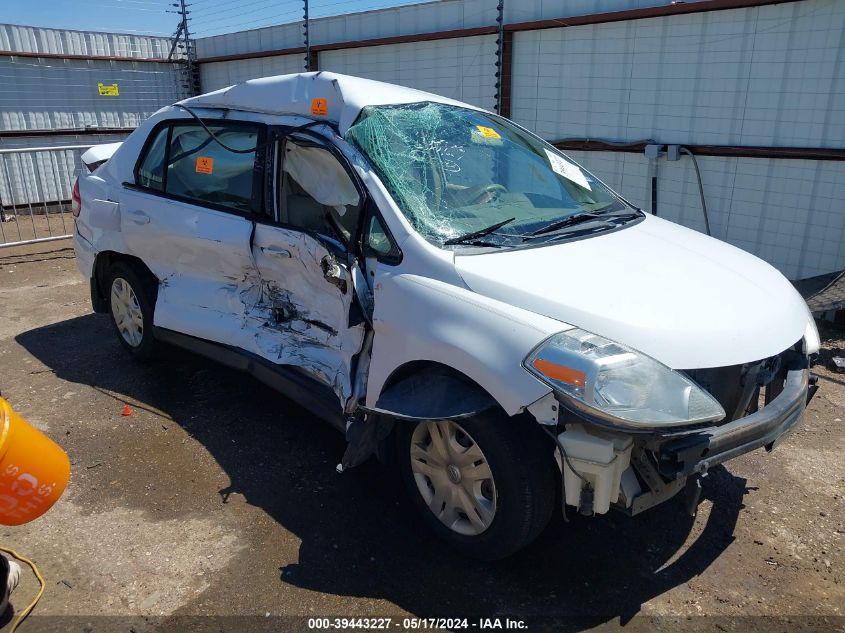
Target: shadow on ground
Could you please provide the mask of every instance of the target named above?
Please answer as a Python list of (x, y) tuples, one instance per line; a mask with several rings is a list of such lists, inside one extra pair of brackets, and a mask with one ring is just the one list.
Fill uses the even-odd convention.
[[(301, 540), (298, 562), (279, 569), (280, 588), (288, 584), (330, 594), (385, 599), (418, 616), (485, 616), (514, 613), (530, 620), (567, 617), (580, 628), (618, 617), (624, 622), (638, 612), (644, 602), (702, 573), (730, 544), (745, 490), (745, 481), (717, 467), (705, 481), (704, 497), (714, 502), (705, 526), (693, 544), (682, 547), (692, 531), (693, 519), (685, 515), (679, 498), (633, 519), (614, 514), (592, 519), (572, 515), (567, 525), (558, 517), (535, 544), (513, 558), (494, 564), (480, 564), (457, 555), (428, 533), (414, 515), (389, 467), (370, 462), (339, 477), (333, 469), (345, 446), (340, 434), (249, 377), (173, 348), (151, 366), (134, 363), (120, 348), (105, 316), (87, 315), (18, 335), (17, 341), (63, 380), (87, 385), (165, 412), (206, 447), (230, 478), (231, 486), (220, 492), (220, 504), (237, 492)], [(144, 494), (111, 500), (114, 505), (133, 504), (143, 508)]]

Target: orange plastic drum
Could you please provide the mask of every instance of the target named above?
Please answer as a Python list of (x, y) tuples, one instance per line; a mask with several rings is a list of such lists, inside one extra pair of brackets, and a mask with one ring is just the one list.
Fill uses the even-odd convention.
[(15, 413), (4, 399), (0, 397), (0, 525), (19, 525), (33, 520), (44, 514), (60, 497), (68, 484), (70, 473), (70, 462), (62, 448)]

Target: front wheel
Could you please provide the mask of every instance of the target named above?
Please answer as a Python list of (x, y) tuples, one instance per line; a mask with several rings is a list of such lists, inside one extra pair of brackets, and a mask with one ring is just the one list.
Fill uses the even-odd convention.
[(508, 418), (503, 415), (487, 415), (461, 420), (447, 420), (413, 423), (397, 422), (397, 455), (403, 481), (413, 503), (431, 528), (444, 539), (468, 555), (484, 560), (494, 560), (506, 557), (524, 547), (536, 538), (549, 522), (554, 507), (556, 479), (554, 472), (553, 448), (539, 434), (539, 430), (521, 420)]

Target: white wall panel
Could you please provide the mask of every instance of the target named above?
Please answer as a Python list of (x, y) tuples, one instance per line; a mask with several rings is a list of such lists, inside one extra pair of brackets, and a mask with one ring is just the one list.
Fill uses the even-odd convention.
[[(559, 0), (518, 0), (517, 2), (505, 2), (505, 14), (506, 22), (510, 23), (561, 18), (576, 15), (601, 13), (619, 11), (658, 6), (664, 6), (669, 3), (658, 0), (592, 0), (588, 2), (577, 2), (563, 3)], [(685, 0), (687, 4), (702, 0)]]
[(203, 92), (209, 92), (251, 79), (262, 77), (300, 72), (304, 71), (304, 55), (286, 55), (261, 58), (209, 63), (200, 65), (201, 84)]
[[(495, 25), (497, 0), (439, 0), (439, 1), (395, 7), (387, 9), (321, 18), (312, 21), (311, 25), (312, 43), (328, 43), (423, 33)], [(319, 11), (321, 4), (319, 0), (313, 0), (312, 5), (315, 11)], [(327, 8), (331, 6), (334, 0), (328, 0)]]
[[(845, 206), (845, 162), (744, 158), (698, 157), (713, 235), (760, 257), (771, 263), (791, 279), (800, 279), (845, 269)], [(658, 215), (703, 232), (704, 224), (696, 176), (691, 160), (686, 156), (677, 162), (658, 161)], [(570, 156), (636, 205), (648, 209), (650, 196), (647, 159), (639, 154), (616, 152), (569, 152)]]
[[(315, 44), (353, 41), (357, 40), (495, 25), (497, 0), (440, 0), (435, 2), (413, 4), (377, 10), (311, 19), (310, 24), (311, 43)], [(302, 23), (297, 22), (197, 39), (196, 44), (199, 58), (304, 46)], [(334, 0), (323, 3), (312, 2), (312, 13), (332, 10), (338, 3)], [(199, 17), (202, 8), (195, 8)]]
[(300, 47), (304, 45), (302, 26), (301, 21), (282, 25), (224, 34), (216, 36), (200, 38), (196, 39), (196, 51), (199, 59), (216, 56), (291, 48)]
[(516, 33), (514, 49), (513, 117), (547, 138), (599, 138), (617, 140), (655, 139), (665, 143), (842, 147), (845, 141), (845, 3), (835, 0), (817, 0), (768, 6), (656, 18), (606, 24)]
[(438, 94), (490, 109), (495, 106), (495, 79), (493, 75), (496, 49), (495, 36), (480, 36), (466, 38), (321, 52), (320, 57), (320, 69), (398, 84)]

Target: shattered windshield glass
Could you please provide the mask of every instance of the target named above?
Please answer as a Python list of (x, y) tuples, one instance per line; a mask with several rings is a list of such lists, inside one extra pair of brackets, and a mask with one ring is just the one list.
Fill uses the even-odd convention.
[(588, 223), (632, 210), (607, 188), (553, 147), (531, 136), (500, 117), (456, 106), (428, 102), (407, 105), (366, 107), (346, 135), (370, 160), (406, 217), (421, 235), (437, 245), (514, 246), (536, 238), (548, 239), (560, 231), (582, 230), (581, 222), (562, 221), (574, 216)]

